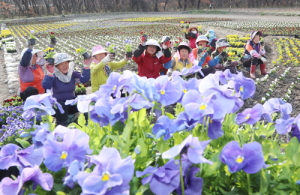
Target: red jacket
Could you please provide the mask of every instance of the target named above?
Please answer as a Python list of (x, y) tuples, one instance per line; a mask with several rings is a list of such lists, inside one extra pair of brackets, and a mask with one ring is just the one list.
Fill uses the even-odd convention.
[(164, 55), (163, 55), (158, 59), (155, 54), (152, 56), (148, 53), (145, 51), (144, 53), (145, 48), (141, 44), (138, 49), (134, 52), (134, 56), (133, 59), (138, 65), (138, 75), (141, 76), (145, 76), (148, 78), (156, 78), (160, 76), (159, 72), (160, 72), (161, 67), (160, 64), (164, 64), (170, 61), (171, 59), (171, 54), (169, 50), (167, 49), (165, 50)]

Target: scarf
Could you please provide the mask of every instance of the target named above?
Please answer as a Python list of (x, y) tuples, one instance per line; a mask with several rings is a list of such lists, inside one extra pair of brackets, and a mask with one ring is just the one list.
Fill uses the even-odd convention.
[(54, 69), (54, 73), (57, 78), (62, 82), (65, 83), (69, 83), (72, 77), (74, 69), (74, 62), (69, 62), (69, 69), (67, 74), (63, 74), (60, 70), (55, 67)]

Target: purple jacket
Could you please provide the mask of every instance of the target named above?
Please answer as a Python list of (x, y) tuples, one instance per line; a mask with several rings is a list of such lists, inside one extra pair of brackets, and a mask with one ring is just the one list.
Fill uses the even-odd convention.
[(45, 90), (50, 89), (52, 89), (53, 95), (57, 100), (59, 102), (65, 102), (66, 100), (70, 100), (75, 98), (75, 79), (80, 79), (81, 84), (82, 83), (85, 83), (89, 81), (90, 79), (90, 69), (84, 69), (83, 67), (83, 70), (82, 75), (80, 72), (74, 71), (71, 79), (69, 83), (64, 83), (59, 80), (55, 75), (53, 77), (46, 75), (45, 76), (43, 82), (42, 80), (42, 85)]

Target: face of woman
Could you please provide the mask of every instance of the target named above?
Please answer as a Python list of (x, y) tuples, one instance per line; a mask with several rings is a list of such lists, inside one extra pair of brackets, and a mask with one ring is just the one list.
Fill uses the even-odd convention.
[(95, 55), (95, 59), (100, 62), (102, 59), (106, 57), (106, 53), (103, 53)]
[(222, 53), (223, 50), (226, 49), (226, 46), (222, 46), (224, 47), (219, 47), (218, 49), (219, 53)]
[(205, 48), (207, 44), (207, 42), (205, 41), (200, 41), (197, 43), (200, 49), (200, 45), (202, 48)]
[(69, 62), (67, 61), (62, 63), (61, 63), (56, 66), (56, 68), (62, 72), (63, 74), (67, 74), (69, 70)]
[(260, 36), (259, 35), (255, 35), (254, 39), (253, 37), (253, 41), (255, 44), (259, 43), (260, 39)]
[(146, 48), (147, 52), (151, 55), (154, 55), (156, 52), (157, 47), (152, 45), (147, 46), (147, 50)]
[(34, 65), (36, 64), (37, 58), (37, 54), (35, 54), (32, 56), (32, 60), (31, 64)]
[(180, 57), (182, 60), (186, 60), (188, 57), (188, 53), (189, 55), (188, 49), (182, 49), (179, 51)]

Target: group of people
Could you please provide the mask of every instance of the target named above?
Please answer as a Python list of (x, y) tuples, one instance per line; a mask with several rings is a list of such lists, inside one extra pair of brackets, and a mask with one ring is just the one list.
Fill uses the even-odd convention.
[[(265, 53), (262, 42), (260, 43), (261, 32), (257, 31), (253, 31), (245, 47), (245, 53), (241, 60), (232, 62), (227, 59), (226, 47), (230, 46), (225, 38), (217, 39), (214, 31), (210, 30), (204, 35), (200, 35), (196, 27), (192, 27), (187, 31), (185, 31), (185, 37), (189, 40), (189, 44), (182, 42), (176, 47), (171, 48), (171, 42), (169, 37), (163, 36), (161, 43), (153, 39), (146, 40), (145, 36), (141, 36), (141, 43), (138, 48), (134, 51), (132, 59), (138, 64), (138, 72), (139, 76), (150, 78), (156, 78), (162, 75), (168, 75), (170, 78), (174, 70), (181, 71), (184, 67), (189, 69), (194, 66), (198, 66), (202, 67), (202, 73), (197, 75), (202, 78), (218, 70), (223, 70), (227, 67), (234, 67), (241, 63), (249, 69), (251, 78), (255, 79), (255, 69), (258, 64), (260, 66), (261, 74), (266, 74)], [(78, 83), (85, 83), (91, 80), (91, 84), (92, 92), (97, 91), (102, 84), (105, 84), (111, 72), (124, 66), (131, 57), (125, 56), (124, 60), (118, 62), (114, 61), (114, 56), (107, 51), (100, 45), (93, 47), (91, 57), (84, 60), (84, 66), (81, 73), (74, 70), (74, 63), (69, 55), (64, 53), (57, 53), (54, 57), (54, 65), (50, 65), (43, 57), (43, 51), (34, 49), (30, 42), (27, 49), (22, 50), (22, 58), (19, 66), (20, 88), (20, 95), (23, 100), (32, 95), (45, 93), (46, 90), (51, 90), (52, 94), (62, 106), (65, 112), (64, 113), (56, 112), (56, 118), (57, 124), (67, 126), (69, 115), (78, 112), (77, 106), (65, 105), (65, 102), (75, 98), (75, 85)], [(53, 49), (56, 43), (51, 41), (49, 46)], [(46, 74), (44, 72), (42, 66), (45, 66)]]

